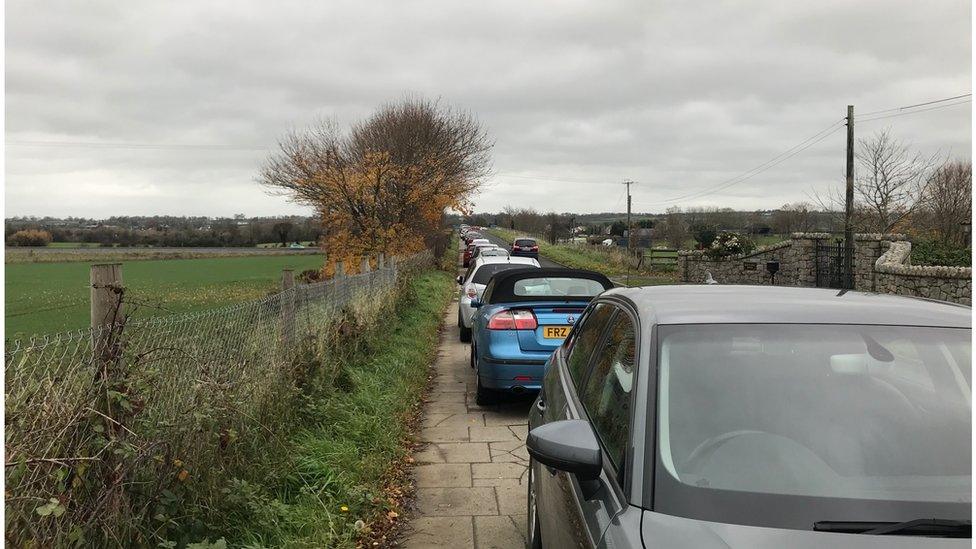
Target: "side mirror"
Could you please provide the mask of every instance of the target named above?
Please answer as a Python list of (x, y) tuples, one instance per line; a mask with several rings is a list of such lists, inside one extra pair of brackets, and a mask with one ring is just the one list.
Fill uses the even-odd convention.
[(463, 283), (463, 277), (460, 275), (459, 274), (456, 278), (457, 284), (459, 284), (459, 285)]
[(470, 301), (470, 306), (473, 308), (478, 308), (482, 306), (482, 302), (480, 300), (474, 299)]
[(562, 420), (542, 425), (529, 432), (526, 445), (531, 457), (546, 466), (577, 475), (580, 480), (585, 481), (598, 479), (602, 469), (602, 454), (596, 437), (588, 422), (581, 420)]

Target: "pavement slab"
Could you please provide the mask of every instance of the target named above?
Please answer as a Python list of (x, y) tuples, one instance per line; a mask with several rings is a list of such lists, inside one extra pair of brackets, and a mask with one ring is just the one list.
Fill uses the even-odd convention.
[(398, 545), (409, 548), (494, 548), (503, 549), (524, 547), (526, 496), (525, 480), (528, 457), (525, 447), (527, 413), (534, 397), (528, 396), (508, 400), (489, 406), (478, 406), (475, 401), (476, 378), (469, 364), (469, 345), (458, 340), (456, 301), (445, 315), (439, 353), (434, 365), (435, 375), (425, 406), (425, 414), (419, 438), (426, 444), (415, 453), (412, 474), (417, 487), (414, 511), (405, 517), (404, 532)]

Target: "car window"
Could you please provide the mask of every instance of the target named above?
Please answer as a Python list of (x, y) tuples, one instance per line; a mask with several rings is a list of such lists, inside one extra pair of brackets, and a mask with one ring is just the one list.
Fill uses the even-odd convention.
[(517, 281), (512, 288), (515, 296), (541, 296), (564, 297), (569, 296), (592, 297), (602, 293), (605, 289), (601, 283), (595, 280), (582, 278), (562, 277), (542, 277), (538, 278), (529, 278)]
[(536, 245), (536, 241), (532, 239), (517, 239), (514, 243), (514, 245), (523, 247), (526, 246), (534, 246)]
[(575, 386), (579, 388), (583, 373), (595, 346), (598, 342), (614, 310), (613, 306), (603, 303), (598, 304), (581, 319), (579, 325), (575, 327), (573, 337), (567, 343), (567, 364)]
[(590, 421), (613, 465), (619, 470), (623, 462), (624, 454), (629, 438), (630, 396), (634, 374), (636, 355), (635, 328), (631, 319), (628, 315), (621, 313), (614, 318), (606, 338), (597, 351), (593, 363), (592, 370), (586, 379), (581, 399)]
[(487, 284), (491, 277), (498, 272), (509, 269), (526, 268), (526, 265), (514, 263), (487, 263), (482, 265), (475, 271), (471, 281), (476, 284)]

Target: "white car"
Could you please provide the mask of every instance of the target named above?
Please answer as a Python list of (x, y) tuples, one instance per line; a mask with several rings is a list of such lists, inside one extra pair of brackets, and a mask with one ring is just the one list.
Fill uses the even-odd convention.
[(458, 315), (459, 337), (462, 342), (469, 342), (471, 337), (471, 318), (475, 310), (470, 304), (473, 299), (480, 299), (486, 286), (492, 275), (502, 270), (516, 268), (541, 268), (538, 260), (533, 258), (500, 256), (481, 256), (476, 259), (468, 269), (466, 275), (457, 277), (457, 281), (460, 286)]

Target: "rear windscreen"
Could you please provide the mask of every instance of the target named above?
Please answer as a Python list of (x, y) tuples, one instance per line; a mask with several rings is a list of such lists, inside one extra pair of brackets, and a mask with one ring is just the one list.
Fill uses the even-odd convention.
[(535, 297), (559, 297), (570, 296), (591, 297), (602, 293), (605, 289), (601, 283), (595, 280), (579, 278), (561, 277), (547, 277), (543, 278), (528, 278), (516, 281), (513, 287), (514, 296)]
[(498, 263), (496, 264), (487, 264), (483, 265), (476, 271), (472, 280), (473, 283), (485, 285), (494, 274), (503, 270), (518, 268), (523, 269), (531, 266), (522, 264)]
[(536, 241), (532, 239), (517, 239), (514, 244), (517, 246), (534, 246), (536, 245)]

